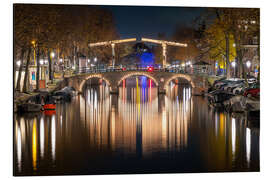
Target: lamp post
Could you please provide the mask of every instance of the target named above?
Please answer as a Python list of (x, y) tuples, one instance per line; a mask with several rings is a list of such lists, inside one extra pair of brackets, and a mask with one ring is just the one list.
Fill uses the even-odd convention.
[(34, 53), (34, 65), (36, 65), (36, 41), (34, 40), (32, 40), (31, 43), (33, 45)]
[(54, 61), (55, 53), (53, 52), (51, 52), (50, 56), (51, 54), (51, 56), (52, 70), (51, 68), (53, 78), (52, 79), (54, 78)]
[(218, 74), (218, 62), (216, 62), (215, 65), (215, 72), (217, 76)]
[(21, 63), (20, 59), (19, 61), (16, 62), (17, 66), (20, 67)]
[[(96, 71), (98, 71), (98, 67), (96, 63), (97, 61), (97, 56), (96, 58), (95, 56), (94, 61), (96, 67)], [(114, 66), (113, 67), (114, 69)]]
[(182, 63), (181, 65), (185, 73), (185, 65), (186, 67), (185, 63)]
[(235, 70), (236, 62), (234, 61), (231, 63), (234, 70), (234, 78), (235, 76)]
[(246, 64), (248, 71), (248, 75), (250, 75), (250, 71), (251, 63), (250, 61), (247, 61)]

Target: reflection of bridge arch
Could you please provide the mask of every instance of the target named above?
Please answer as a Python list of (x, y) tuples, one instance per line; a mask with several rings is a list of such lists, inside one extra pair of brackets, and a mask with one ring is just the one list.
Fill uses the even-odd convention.
[(79, 86), (79, 91), (82, 92), (82, 89), (86, 81), (93, 78), (99, 78), (105, 81), (108, 86), (110, 87), (111, 85), (110, 81), (102, 76), (101, 74), (92, 74), (88, 76), (83, 80), (82, 80)]
[(160, 85), (158, 83), (158, 82), (155, 77), (154, 77), (148, 73), (142, 72), (132, 72), (130, 73), (129, 73), (120, 78), (120, 79), (117, 83), (118, 87), (120, 85), (122, 81), (130, 77), (135, 76), (145, 76), (153, 80), (154, 81), (156, 86)]
[(169, 84), (171, 80), (172, 82), (172, 80), (177, 78), (181, 78), (186, 80), (191, 84), (192, 88), (195, 88), (195, 85), (191, 77), (184, 74), (175, 74), (175, 75), (167, 79), (164, 84), (164, 87), (167, 87)]

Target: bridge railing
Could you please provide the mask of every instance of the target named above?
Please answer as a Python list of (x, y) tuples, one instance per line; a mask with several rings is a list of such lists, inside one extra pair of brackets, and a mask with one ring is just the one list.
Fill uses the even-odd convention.
[[(78, 75), (78, 74), (93, 73), (97, 73), (114, 72), (118, 72), (133, 71), (137, 71), (150, 72), (149, 69), (146, 67), (133, 67), (127, 68), (129, 67), (121, 68), (93, 68), (83, 67), (85, 68), (81, 68), (76, 71), (73, 72), (73, 74)], [(172, 68), (154, 68), (151, 72), (164, 72), (177, 73), (184, 74), (195, 75), (204, 76), (208, 76), (211, 74), (207, 73), (200, 73), (192, 71), (187, 71), (182, 69)]]

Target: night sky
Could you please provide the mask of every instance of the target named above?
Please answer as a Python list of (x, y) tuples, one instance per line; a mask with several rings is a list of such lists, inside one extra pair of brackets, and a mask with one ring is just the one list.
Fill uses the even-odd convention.
[(104, 8), (111, 10), (114, 16), (116, 23), (117, 28), (121, 38), (132, 38), (134, 37), (139, 38), (143, 37), (150, 38), (156, 38), (158, 33), (165, 33), (166, 37), (171, 36), (176, 26), (191, 26), (193, 20), (201, 14), (206, 8), (196, 8), (168, 7), (164, 7), (128, 6), (101, 6)]

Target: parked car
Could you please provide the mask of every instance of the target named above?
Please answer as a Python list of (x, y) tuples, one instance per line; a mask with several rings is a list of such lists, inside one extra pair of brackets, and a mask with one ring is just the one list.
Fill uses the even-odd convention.
[(238, 86), (231, 88), (231, 92), (234, 94), (239, 95), (239, 94), (243, 94), (244, 90), (248, 87), (245, 83), (243, 83)]
[(226, 80), (226, 77), (224, 77), (220, 79), (214, 81), (213, 86), (214, 87), (219, 83), (224, 80)]
[(260, 94), (260, 85), (258, 84), (253, 84), (252, 86), (246, 89), (243, 95), (247, 97), (258, 97)]
[(227, 88), (224, 88), (225, 91), (232, 92), (231, 90), (236, 87), (238, 87), (242, 85), (242, 84), (246, 84), (244, 82), (244, 80), (239, 80), (241, 81), (236, 81), (231, 83), (227, 86), (225, 87)]
[(252, 83), (257, 83), (257, 78), (253, 76), (248, 75), (247, 78), (247, 80), (249, 84)]
[(221, 89), (221, 88), (229, 83), (229, 80), (228, 80), (224, 79), (226, 80), (221, 80), (214, 85), (215, 88), (217, 89)]

